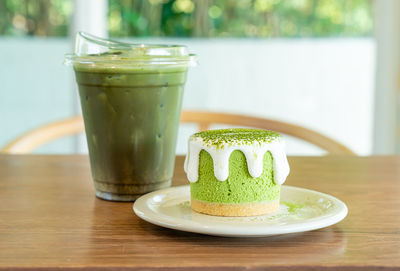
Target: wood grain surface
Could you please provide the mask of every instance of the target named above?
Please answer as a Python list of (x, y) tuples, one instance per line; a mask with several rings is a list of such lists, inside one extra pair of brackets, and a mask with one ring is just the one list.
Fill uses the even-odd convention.
[[(95, 197), (91, 179), (88, 156), (79, 156), (0, 155), (0, 269), (30, 270), (204, 270), (400, 270), (400, 157), (395, 156), (369, 157), (334, 156), (318, 157), (289, 157), (291, 172), (286, 184), (328, 193), (341, 199), (348, 205), (349, 213), (346, 219), (331, 227), (304, 233), (261, 238), (238, 238), (216, 237), (176, 231), (155, 226), (138, 218), (132, 211), (132, 203), (123, 203), (103, 201)], [(173, 185), (187, 184), (183, 169), (183, 158), (178, 156)]]

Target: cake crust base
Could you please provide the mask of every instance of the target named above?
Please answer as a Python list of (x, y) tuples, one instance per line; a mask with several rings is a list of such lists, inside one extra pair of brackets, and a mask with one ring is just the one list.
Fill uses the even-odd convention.
[(191, 207), (194, 211), (210, 215), (219, 216), (226, 216), (237, 217), (250, 216), (263, 215), (274, 212), (278, 210), (280, 205), (279, 200), (269, 202), (259, 203), (230, 204), (226, 203), (213, 203), (201, 201), (191, 198)]

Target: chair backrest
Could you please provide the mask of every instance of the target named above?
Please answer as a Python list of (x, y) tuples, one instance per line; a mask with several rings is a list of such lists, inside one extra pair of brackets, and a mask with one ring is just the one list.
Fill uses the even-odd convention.
[[(186, 123), (196, 123), (199, 127), (200, 131), (208, 129), (211, 124), (224, 124), (237, 126), (259, 128), (273, 130), (305, 141), (313, 144), (328, 152), (328, 154), (347, 155), (356, 155), (350, 149), (336, 141), (317, 132), (300, 126), (284, 122), (268, 119), (234, 114), (210, 112), (192, 111), (182, 111), (181, 122)], [(39, 146), (58, 138), (83, 132), (84, 128), (82, 117), (79, 116), (46, 125), (33, 130), (19, 137), (8, 144), (1, 150), (2, 153), (17, 154), (29, 153)]]
[(18, 154), (22, 154), (31, 153), (32, 151), (40, 146), (59, 138), (84, 132), (84, 125), (83, 120), (81, 116), (78, 116), (70, 118), (64, 120), (50, 123), (32, 130), (26, 133), (15, 139), (9, 143), (0, 151), (1, 153)]
[(285, 122), (270, 119), (234, 114), (210, 112), (192, 111), (184, 111), (181, 118), (181, 122), (198, 123), (200, 131), (209, 129), (211, 124), (225, 124), (238, 126), (258, 128), (271, 130), (297, 138), (313, 144), (328, 152), (328, 154), (347, 155), (356, 155), (355, 153), (345, 146), (338, 142), (328, 137), (317, 132), (300, 126)]

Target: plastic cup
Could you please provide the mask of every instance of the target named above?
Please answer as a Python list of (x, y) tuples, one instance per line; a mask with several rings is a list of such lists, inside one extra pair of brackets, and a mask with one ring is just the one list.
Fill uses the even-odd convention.
[(132, 44), (103, 39), (81, 32), (77, 34), (75, 54), (66, 55), (66, 62), (73, 65), (78, 86), (88, 146), (92, 174), (97, 197), (107, 200), (120, 201), (132, 201), (145, 193), (170, 186), (175, 160), (175, 153), (178, 129), (180, 119), (182, 99), (188, 68), (196, 63), (195, 56), (188, 54), (186, 46), (177, 45), (164, 45)]

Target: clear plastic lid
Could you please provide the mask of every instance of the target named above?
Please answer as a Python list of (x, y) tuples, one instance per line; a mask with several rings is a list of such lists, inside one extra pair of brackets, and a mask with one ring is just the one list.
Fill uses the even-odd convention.
[(137, 44), (121, 42), (97, 37), (93, 35), (83, 32), (78, 32), (76, 36), (75, 49), (75, 54), (67, 54), (65, 57), (65, 64), (73, 64), (77, 63), (84, 64), (94, 64), (126, 66), (147, 65), (162, 65), (195, 66), (197, 63), (197, 55), (189, 54), (187, 47), (183, 45), (169, 45), (147, 44)]

